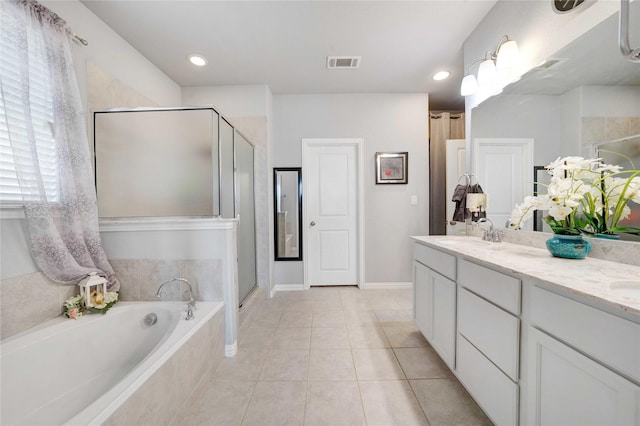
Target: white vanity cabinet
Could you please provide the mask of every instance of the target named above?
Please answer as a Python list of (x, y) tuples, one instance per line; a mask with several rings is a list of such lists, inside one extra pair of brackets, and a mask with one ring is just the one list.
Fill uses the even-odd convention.
[[(415, 237), (414, 256), (415, 316), (418, 327), (468, 391), (493, 422), (499, 425), (607, 425), (640, 426), (640, 321), (638, 300), (620, 301), (611, 296), (609, 271), (627, 269), (625, 276), (640, 277), (640, 268), (587, 258), (579, 263), (551, 258), (548, 253), (540, 249), (504, 243), (480, 251), (476, 240), (467, 242), (464, 237)], [(591, 274), (584, 283), (575, 281), (582, 271)]]
[(514, 425), (518, 423), (519, 389), (518, 381), (519, 377), (520, 317), (521, 280), (515, 278), (465, 260), (460, 260), (458, 266), (458, 297), (457, 312), (458, 324), (456, 374), (461, 381), (490, 418), (498, 425)]
[(415, 305), (414, 316), (418, 328), (447, 365), (452, 369), (455, 367), (456, 303), (455, 265), (456, 261), (455, 257), (421, 245), (416, 244), (414, 248), (414, 290), (415, 294), (414, 301)]
[(640, 425), (640, 387), (631, 381), (640, 381), (640, 325), (537, 287), (532, 286), (530, 299), (531, 317), (527, 341), (527, 391), (524, 403), (527, 416), (526, 423), (533, 425), (555, 425), (559, 424), (594, 425)]

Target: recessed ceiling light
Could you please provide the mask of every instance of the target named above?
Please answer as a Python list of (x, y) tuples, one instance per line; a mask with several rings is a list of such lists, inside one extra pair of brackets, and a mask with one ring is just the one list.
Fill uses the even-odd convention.
[(199, 66), (205, 66), (208, 62), (204, 56), (197, 54), (192, 54), (187, 57), (190, 62), (194, 65)]
[(434, 81), (435, 80), (438, 81), (443, 80), (449, 77), (450, 76), (450, 72), (448, 71), (439, 71), (432, 77)]

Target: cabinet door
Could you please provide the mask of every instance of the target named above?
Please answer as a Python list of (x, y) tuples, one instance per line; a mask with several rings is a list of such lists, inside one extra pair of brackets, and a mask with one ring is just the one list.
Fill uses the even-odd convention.
[(528, 418), (527, 424), (544, 425), (637, 425), (640, 418), (640, 388), (634, 384), (569, 347), (534, 328), (530, 328), (528, 343), (528, 390), (526, 399)]
[(430, 281), (432, 289), (433, 300), (432, 311), (432, 338), (430, 342), (446, 364), (452, 369), (454, 369), (456, 328), (456, 284), (452, 281), (432, 271)]
[(415, 294), (414, 301), (414, 315), (416, 324), (426, 339), (430, 340), (432, 335), (432, 323), (431, 319), (432, 313), (432, 292), (430, 279), (431, 273), (430, 269), (418, 262), (414, 261), (414, 290)]

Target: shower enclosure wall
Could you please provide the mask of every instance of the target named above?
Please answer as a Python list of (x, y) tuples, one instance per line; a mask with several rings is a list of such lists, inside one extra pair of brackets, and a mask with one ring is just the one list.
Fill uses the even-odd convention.
[(99, 214), (101, 219), (154, 218), (162, 217), (201, 218), (234, 218), (238, 219), (237, 234), (239, 302), (243, 300), (257, 284), (256, 271), (255, 215), (254, 202), (254, 146), (212, 107), (201, 108), (121, 109), (94, 112), (95, 172)]

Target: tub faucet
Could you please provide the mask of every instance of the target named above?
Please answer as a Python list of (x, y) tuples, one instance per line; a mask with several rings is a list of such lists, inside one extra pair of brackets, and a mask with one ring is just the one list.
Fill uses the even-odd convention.
[(193, 313), (196, 309), (196, 302), (193, 296), (193, 289), (190, 283), (186, 279), (182, 278), (170, 278), (162, 283), (158, 289), (156, 294), (156, 298), (160, 298), (162, 296), (162, 292), (165, 286), (170, 283), (176, 281), (185, 283), (187, 285), (189, 294), (189, 301), (186, 309), (187, 315), (185, 320), (190, 320), (194, 319), (194, 313)]
[(503, 233), (500, 231), (493, 229), (493, 224), (491, 220), (485, 217), (486, 218), (481, 218), (476, 222), (477, 226), (480, 226), (480, 223), (487, 222), (489, 223), (489, 229), (484, 231), (483, 235), (482, 240), (486, 241), (495, 242), (501, 242)]

